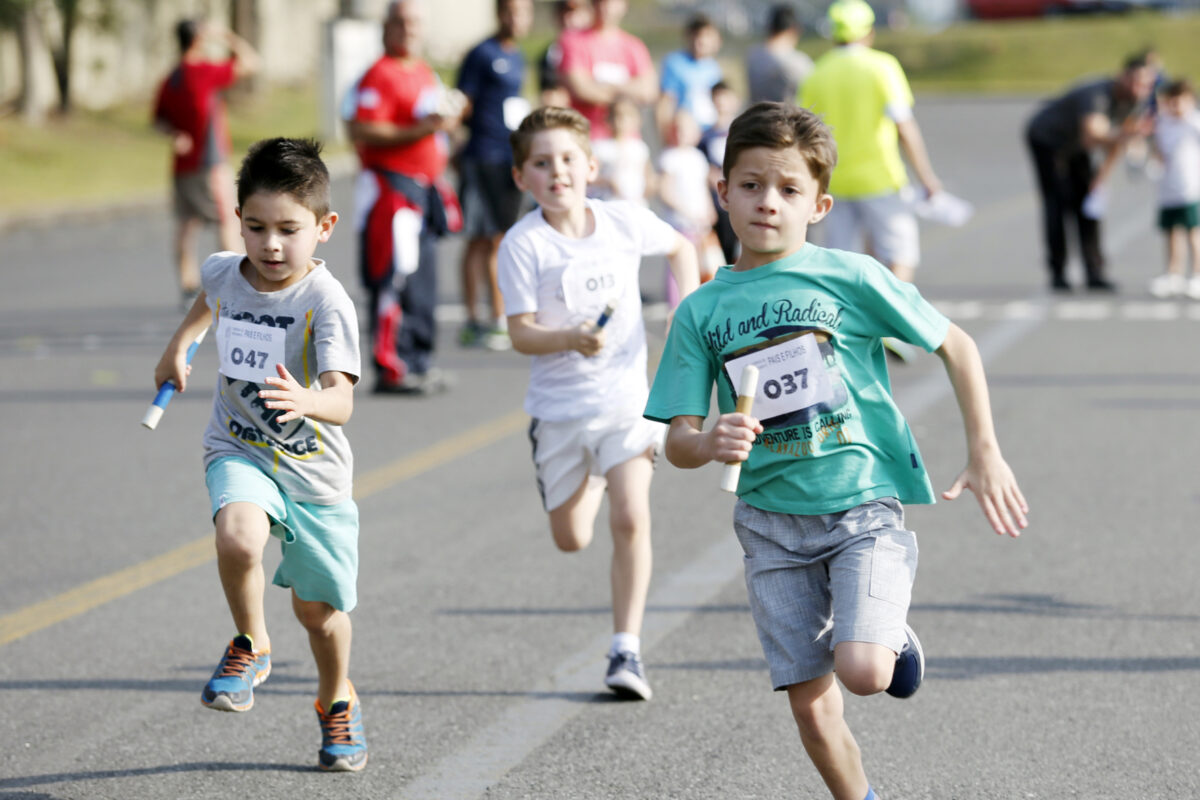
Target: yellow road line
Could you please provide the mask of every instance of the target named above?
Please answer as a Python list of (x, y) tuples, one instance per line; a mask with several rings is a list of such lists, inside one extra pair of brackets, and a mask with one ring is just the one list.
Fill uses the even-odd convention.
[[(214, 558), (213, 537), (210, 533), (169, 552), (102, 577), (48, 599), (0, 617), (0, 647), (57, 623), (85, 613), (107, 603), (206, 563)], [(523, 428), (528, 422), (523, 411), (518, 410), (449, 438), (359, 477), (355, 481), (354, 499), (360, 500), (496, 442)]]

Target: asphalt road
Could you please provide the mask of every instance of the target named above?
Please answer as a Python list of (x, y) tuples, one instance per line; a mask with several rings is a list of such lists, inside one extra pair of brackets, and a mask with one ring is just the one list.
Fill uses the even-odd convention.
[[(615, 703), (601, 688), (608, 631), (608, 540), (602, 524), (591, 549), (568, 557), (552, 547), (534, 489), (520, 406), (528, 367), (521, 355), (460, 349), (455, 342), (457, 241), (445, 245), (441, 363), (459, 378), (454, 392), (431, 399), (359, 397), (347, 431), (356, 454), (362, 561), (352, 674), (361, 696), (372, 757), (363, 774), (334, 776), (316, 772), (315, 670), (284, 591), (268, 590), (275, 668), (250, 714), (217, 714), (200, 707), (197, 695), (232, 633), (212, 558), (198, 441), (210, 408), (206, 378), (175, 400), (154, 434), (138, 426), (160, 351), (177, 321), (165, 209), (89, 222), (56, 221), (0, 234), (0, 408), (6, 421), (0, 474), (0, 798), (555, 798), (782, 798), (827, 796), (799, 743), (783, 697), (772, 693), (749, 614), (729, 518), (733, 500), (717, 491), (717, 469), (683, 472), (661, 461), (653, 485), (655, 576), (644, 638), (653, 702)], [(923, 550), (910, 620), (926, 645), (928, 682), (912, 700), (848, 698), (846, 709), (874, 785), (884, 798), (1155, 798), (1200, 796), (1194, 744), (1200, 741), (1198, 543), (1195, 533), (1200, 304), (1150, 301), (1143, 288), (1162, 262), (1151, 183), (1121, 174), (1105, 234), (1120, 295), (1052, 297), (1045, 291), (1030, 170), (1017, 135), (1029, 101), (922, 98), (918, 111), (937, 167), (949, 188), (976, 203), (978, 216), (964, 229), (926, 228), (921, 288), (978, 340), (987, 362), (1000, 441), (1032, 506), (1029, 532), (1015, 542), (991, 534), (972, 499), (908, 509)], [(912, 422), (937, 488), (948, 486), (964, 462), (963, 433), (939, 360), (893, 369), (896, 396)], [(348, 287), (355, 287), (351, 215), (347, 213), (323, 255)], [(651, 263), (642, 282), (651, 299), (661, 293), (661, 270)], [(197, 376), (216, 367), (211, 347), (196, 357)], [(652, 349), (661, 345), (661, 320), (650, 319)], [(343, 181), (337, 202), (350, 211)]]

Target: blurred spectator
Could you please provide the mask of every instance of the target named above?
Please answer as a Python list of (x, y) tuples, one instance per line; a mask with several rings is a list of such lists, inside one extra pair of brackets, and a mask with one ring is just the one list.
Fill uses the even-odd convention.
[[(469, 138), (459, 157), (460, 191), (464, 214), (464, 229), (468, 239), (461, 266), (462, 296), (468, 317), (460, 334), (460, 343), (468, 346), (480, 344), (497, 351), (510, 348), (502, 300), (496, 280), (496, 252), (503, 234), (517, 219), (523, 195), (512, 179), (512, 158), (509, 137), (531, 109), (522, 94), (525, 61), (516, 41), (528, 34), (533, 14), (532, 0), (496, 0), (498, 33), (475, 46), (466, 56), (459, 71), (457, 87), (468, 99), (467, 114)], [(489, 291), (490, 317), (484, 324), (477, 319), (477, 307), (480, 285), (486, 282)]]
[[(704, 252), (706, 238), (716, 221), (715, 209), (708, 188), (708, 161), (698, 147), (701, 134), (699, 126), (687, 111), (677, 110), (668, 127), (665, 147), (659, 157), (659, 196), (665, 208), (663, 218), (695, 247), (698, 257)], [(666, 275), (668, 308), (673, 308), (679, 303), (680, 293), (669, 271)], [(701, 269), (701, 281), (712, 276)]]
[[(718, 82), (712, 89), (712, 99), (717, 112), (717, 120), (701, 137), (699, 148), (704, 154), (709, 164), (709, 184), (711, 197), (716, 214), (716, 222), (713, 229), (716, 235), (724, 264), (733, 264), (736, 260), (740, 247), (736, 236), (729, 221), (729, 215), (720, 205), (717, 192), (717, 183), (723, 176), (722, 164), (724, 160), (725, 146), (731, 124), (741, 110), (742, 102), (736, 92), (724, 82)], [(710, 271), (704, 262), (708, 255), (708, 250), (702, 254), (701, 271), (703, 275)]]
[(1149, 117), (1142, 113), (1154, 87), (1155, 71), (1141, 55), (1129, 59), (1118, 77), (1092, 80), (1079, 84), (1042, 106), (1029, 121), (1025, 133), (1042, 199), (1044, 233), (1051, 288), (1057, 291), (1069, 291), (1071, 287), (1065, 276), (1067, 252), (1065, 221), (1068, 216), (1075, 217), (1089, 289), (1111, 292), (1115, 287), (1106, 277), (1100, 237), (1100, 213), (1094, 195), (1085, 214), (1084, 202), (1098, 183), (1093, 161), (1094, 153), (1103, 152), (1105, 165), (1111, 165), (1129, 140), (1149, 133)]
[[(228, 163), (231, 147), (224, 103), (220, 93), (238, 79), (257, 71), (259, 59), (254, 47), (231, 31), (214, 29), (199, 19), (184, 19), (177, 24), (176, 32), (181, 54), (180, 61), (162, 83), (158, 92), (153, 115), (155, 127), (172, 138), (174, 214), (176, 218), (175, 255), (183, 305), (188, 309), (201, 288), (196, 248), (199, 229), (206, 224), (217, 224), (221, 250), (241, 252), (242, 246), (239, 222), (234, 212), (236, 204), (232, 171)], [(224, 44), (229, 54), (225, 60), (208, 61), (208, 47), (214, 40)]]
[(690, 19), (685, 28), (685, 49), (669, 53), (662, 61), (661, 93), (656, 109), (656, 118), (660, 132), (665, 132), (671, 124), (678, 109), (687, 112), (703, 132), (716, 121), (716, 111), (711, 98), (712, 87), (722, 79), (721, 68), (715, 58), (721, 47), (721, 34), (710, 18), (698, 13)]
[(820, 115), (832, 131), (839, 152), (828, 191), (836, 198), (833, 208), (821, 225), (826, 248), (867, 252), (887, 266), (900, 280), (911, 281), (920, 258), (917, 218), (902, 193), (909, 183), (901, 150), (929, 198), (941, 191), (941, 183), (933, 170), (913, 110), (914, 98), (901, 66), (893, 56), (871, 48), (874, 32), (874, 12), (863, 0), (837, 0), (827, 10), (836, 47), (820, 57), (801, 89), (802, 104)]
[(751, 104), (764, 101), (795, 103), (800, 86), (813, 68), (813, 60), (797, 48), (802, 31), (791, 4), (779, 4), (771, 8), (768, 22), (766, 39), (761, 43), (753, 46), (746, 53), (746, 69)]
[(459, 125), (466, 101), (458, 91), (447, 93), (431, 67), (422, 59), (424, 21), (419, 0), (393, 0), (388, 4), (383, 29), (384, 54), (366, 72), (356, 88), (356, 105), (347, 130), (358, 151), (363, 169), (356, 188), (362, 277), (369, 294), (373, 361), (377, 375), (374, 391), (382, 393), (424, 394), (447, 389), (446, 377), (432, 366), (436, 335), (437, 267), (436, 240), (447, 232), (459, 231), (462, 222), (457, 199), (442, 177), (448, 156), (448, 131)]
[(598, 163), (598, 178), (587, 186), (589, 195), (602, 199), (619, 199), (642, 206), (647, 206), (647, 196), (653, 192), (655, 177), (649, 149), (641, 134), (642, 117), (640, 109), (628, 98), (618, 97), (610, 108), (610, 122), (613, 132), (613, 138), (594, 141), (593, 151)]
[[(1158, 224), (1166, 238), (1167, 270), (1150, 282), (1149, 291), (1155, 297), (1166, 298), (1184, 295), (1200, 300), (1200, 119), (1195, 92), (1189, 81), (1182, 79), (1169, 82), (1161, 92), (1160, 108), (1153, 136), (1154, 146), (1163, 163), (1158, 200)], [(1190, 249), (1190, 281), (1186, 275), (1185, 263), (1189, 261)]]
[(590, 26), (592, 17), (590, 8), (585, 0), (554, 0), (554, 15), (558, 36), (547, 47), (539, 58), (537, 68), (539, 80), (540, 106), (568, 107), (570, 103), (570, 95), (562, 81), (561, 70), (562, 55), (560, 42), (561, 34), (567, 30), (580, 30)]
[(560, 39), (562, 54), (561, 71), (565, 85), (570, 93), (572, 106), (589, 121), (593, 139), (611, 138), (612, 133), (608, 123), (609, 107), (617, 97), (624, 96), (642, 106), (652, 104), (657, 97), (656, 72), (648, 50), (641, 40), (621, 29), (620, 24), (627, 10), (627, 0), (594, 0), (594, 17), (591, 27), (585, 30), (565, 30)]

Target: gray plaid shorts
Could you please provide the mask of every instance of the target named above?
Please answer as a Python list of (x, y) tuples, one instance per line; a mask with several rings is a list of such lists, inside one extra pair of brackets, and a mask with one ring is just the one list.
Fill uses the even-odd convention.
[(834, 646), (842, 641), (877, 643), (899, 652), (906, 639), (905, 624), (918, 557), (916, 534), (905, 529), (902, 505), (897, 499), (886, 496), (834, 514), (805, 516), (763, 511), (739, 500), (734, 509), (734, 527), (744, 552), (745, 577), (751, 610), (776, 691), (832, 672)]

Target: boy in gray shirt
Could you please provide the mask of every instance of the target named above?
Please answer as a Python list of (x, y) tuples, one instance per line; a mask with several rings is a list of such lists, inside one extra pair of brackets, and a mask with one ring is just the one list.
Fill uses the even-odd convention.
[(248, 711), (254, 703), (253, 689), (270, 675), (270, 647), (264, 618), (262, 553), (270, 536), (281, 538), (283, 558), (272, 582), (292, 589), (294, 613), (308, 632), (320, 679), (316, 707), (323, 735), (318, 764), (324, 770), (357, 771), (366, 765), (367, 753), (358, 698), (348, 678), (351, 626), (348, 613), (356, 604), (358, 513), (351, 495), (352, 455), (341, 428), (353, 413), (353, 387), (360, 375), (358, 328), (353, 302), (321, 260), (312, 257), (317, 245), (328, 240), (339, 216), (330, 210), (329, 176), (316, 142), (274, 138), (252, 146), (238, 175), (238, 213), (247, 256), (222, 251), (208, 258), (201, 269), (202, 290), (155, 368), (155, 386), (170, 380), (183, 392), (190, 369), (186, 361), (187, 346), (212, 323), (220, 362), (211, 419), (204, 436), (204, 463), (215, 528), (219, 574), (237, 631), (201, 695), (203, 705), (221, 711)]

